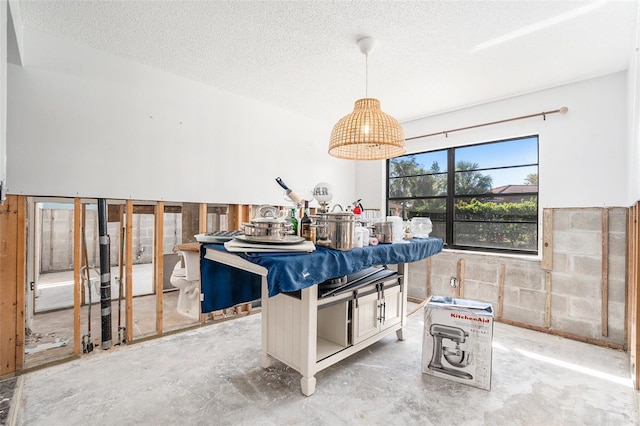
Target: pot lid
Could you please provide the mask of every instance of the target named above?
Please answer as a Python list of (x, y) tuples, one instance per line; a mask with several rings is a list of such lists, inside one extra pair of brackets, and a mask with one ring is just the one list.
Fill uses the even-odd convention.
[(258, 211), (261, 216), (251, 219), (251, 223), (285, 223), (285, 219), (280, 217), (280, 211), (276, 207), (267, 205), (265, 206), (261, 206)]

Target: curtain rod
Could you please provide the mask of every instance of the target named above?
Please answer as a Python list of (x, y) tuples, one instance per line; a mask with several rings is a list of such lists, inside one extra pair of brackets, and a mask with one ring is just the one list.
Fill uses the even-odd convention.
[(481, 127), (508, 122), (531, 118), (541, 116), (543, 116), (543, 120), (546, 120), (546, 115), (554, 114), (557, 113), (564, 114), (568, 112), (568, 107), (562, 107), (555, 110), (542, 112), (533, 114), (516, 117), (497, 121), (490, 122), (468, 126), (451, 130), (438, 132), (434, 133), (411, 137), (404, 140), (408, 141), (410, 140), (440, 135), (445, 135), (447, 138), (449, 133)]

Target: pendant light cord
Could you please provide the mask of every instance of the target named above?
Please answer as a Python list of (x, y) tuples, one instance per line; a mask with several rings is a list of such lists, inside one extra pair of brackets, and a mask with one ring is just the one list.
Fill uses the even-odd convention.
[(368, 98), (368, 54), (365, 54), (365, 98)]

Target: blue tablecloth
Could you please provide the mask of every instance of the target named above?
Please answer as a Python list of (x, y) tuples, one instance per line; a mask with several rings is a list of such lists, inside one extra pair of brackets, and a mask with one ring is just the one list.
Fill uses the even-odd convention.
[[(245, 259), (268, 269), (267, 280), (270, 298), (282, 292), (293, 292), (323, 282), (329, 279), (354, 273), (372, 266), (415, 262), (441, 252), (443, 247), (443, 240), (437, 238), (411, 239), (408, 243), (388, 244), (358, 248), (346, 252), (319, 247), (314, 252), (306, 254), (278, 255), (234, 253)], [(201, 251), (201, 289), (203, 294), (202, 311), (207, 312), (230, 307), (240, 303), (245, 303), (260, 298), (260, 277), (254, 274), (218, 263), (204, 258), (205, 249), (225, 250), (222, 244), (203, 244)]]

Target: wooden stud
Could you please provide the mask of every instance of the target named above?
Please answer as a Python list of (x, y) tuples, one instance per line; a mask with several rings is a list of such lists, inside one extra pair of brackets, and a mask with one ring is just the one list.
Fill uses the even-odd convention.
[(240, 230), (242, 222), (249, 222), (251, 215), (251, 205), (230, 204), (229, 209), (228, 226), (229, 230)]
[[(24, 345), (24, 310), (25, 258), (24, 254), (25, 242), (24, 206), (20, 207), (25, 199), (21, 196), (7, 196), (6, 200), (0, 207), (0, 377), (15, 372), (18, 365), (22, 364)], [(18, 307), (19, 299), (23, 303)], [(22, 323), (17, 321), (22, 317)]]
[(551, 271), (545, 271), (545, 289), (546, 293), (545, 314), (545, 328), (551, 328), (551, 292), (552, 278)]
[[(81, 267), (83, 263), (82, 256), (82, 233), (83, 207), (80, 198), (74, 198), (74, 207), (73, 246), (74, 286), (73, 296), (74, 300), (74, 354), (79, 356), (82, 352), (81, 341), (81, 307), (83, 303), (83, 288), (80, 275)], [(92, 308), (89, 305), (88, 309)]]
[(158, 201), (156, 207), (155, 213), (154, 236), (153, 249), (154, 279), (156, 298), (156, 330), (157, 334), (162, 334), (163, 330), (163, 243), (164, 221), (164, 201)]
[(126, 261), (125, 262), (126, 268), (125, 272), (126, 276), (125, 286), (126, 302), (126, 328), (125, 332), (127, 342), (133, 342), (133, 275), (132, 271), (133, 267), (133, 200), (127, 200), (126, 205), (125, 250)]
[(553, 269), (553, 215), (554, 209), (544, 209), (543, 214), (543, 235), (542, 244), (543, 242), (541, 268), (544, 270), (549, 271)]
[(464, 291), (465, 269), (465, 263), (464, 259), (459, 259), (457, 265), (457, 285), (455, 288), (455, 298), (464, 298)]
[(26, 337), (25, 332), (25, 307), (26, 263), (26, 196), (17, 196), (17, 227), (16, 232), (17, 236), (16, 247), (16, 263), (17, 267), (16, 276), (16, 303), (17, 307), (16, 312), (16, 327), (15, 331), (16, 341), (16, 354), (15, 359), (16, 371), (22, 370), (24, 363), (24, 346)]
[(498, 299), (497, 314), (497, 318), (502, 318), (503, 312), (504, 289), (505, 279), (506, 268), (504, 264), (501, 264), (499, 269), (498, 284)]
[(609, 212), (609, 208), (602, 208), (602, 225), (601, 240), (602, 252), (601, 301), (601, 331), (603, 336), (608, 336), (608, 274), (609, 264), (608, 260), (609, 246), (608, 242), (609, 232), (609, 227), (608, 222)]
[(207, 204), (205, 203), (200, 203), (199, 220), (199, 233), (206, 233), (207, 231)]

